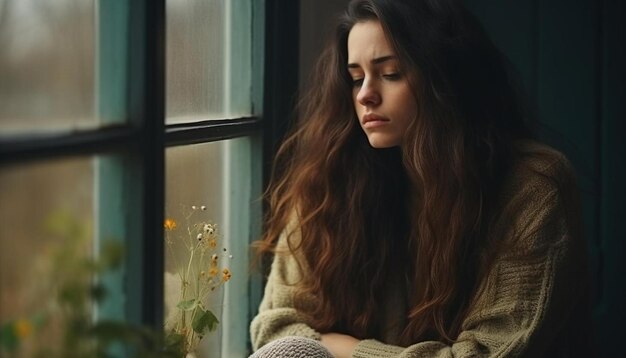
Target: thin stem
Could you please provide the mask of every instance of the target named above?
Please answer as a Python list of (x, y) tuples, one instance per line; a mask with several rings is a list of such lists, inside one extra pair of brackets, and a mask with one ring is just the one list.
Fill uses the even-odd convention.
[[(166, 244), (168, 251), (169, 256), (174, 260), (174, 266), (178, 268), (180, 266), (179, 262), (178, 257), (175, 253), (172, 246), (173, 246), (170, 236), (170, 232), (166, 232)], [(183, 278), (182, 274), (179, 269), (178, 271), (177, 269), (177, 273), (182, 282)]]
[[(195, 332), (192, 327), (191, 331), (190, 342), (190, 344), (194, 344), (193, 343), (195, 336)], [(196, 313), (198, 308), (196, 307), (193, 311), (190, 318), (190, 319), (192, 323), (194, 318)]]

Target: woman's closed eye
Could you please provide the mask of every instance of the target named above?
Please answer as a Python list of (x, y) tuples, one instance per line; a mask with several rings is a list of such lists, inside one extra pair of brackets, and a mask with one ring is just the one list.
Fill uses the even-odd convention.
[[(383, 78), (387, 80), (394, 81), (401, 79), (402, 77), (401, 73), (388, 73), (390, 74), (386, 74), (382, 75)], [(361, 87), (364, 81), (364, 78), (355, 78), (351, 80), (354, 87)]]
[(354, 87), (358, 87), (362, 86), (364, 79), (365, 78), (353, 78), (352, 81), (352, 83)]
[(388, 79), (386, 80), (391, 80), (393, 81), (398, 80), (402, 77), (401, 73), (397, 72), (395, 72), (393, 73), (383, 74), (383, 78)]

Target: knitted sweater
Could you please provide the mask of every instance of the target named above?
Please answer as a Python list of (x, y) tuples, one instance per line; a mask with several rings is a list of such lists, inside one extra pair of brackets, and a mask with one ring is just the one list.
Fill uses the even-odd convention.
[[(462, 330), (454, 344), (448, 344), (438, 341), (420, 341), (407, 347), (398, 345), (399, 336), (406, 321), (407, 303), (396, 283), (390, 285), (385, 301), (380, 303), (384, 318), (380, 336), (360, 341), (352, 352), (352, 357), (551, 357), (590, 356), (589, 286), (577, 191), (571, 166), (562, 154), (546, 146), (532, 142), (524, 142), (517, 146), (522, 155), (504, 184), (498, 219), (491, 233), (512, 249), (498, 253), (489, 273), (478, 280), (485, 289), (473, 301), (469, 312), (462, 324)], [(320, 333), (309, 326), (305, 317), (294, 308), (294, 293), (300, 280), (308, 274), (308, 269), (297, 263), (293, 255), (287, 251), (284, 234), (280, 239), (258, 314), (251, 323), (251, 338), (255, 350), (276, 339), (287, 336), (299, 336), (320, 340)]]

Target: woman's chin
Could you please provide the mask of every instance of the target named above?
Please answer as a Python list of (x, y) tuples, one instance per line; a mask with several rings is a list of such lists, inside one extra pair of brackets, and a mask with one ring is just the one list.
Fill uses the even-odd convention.
[(372, 136), (368, 136), (368, 140), (370, 144), (370, 146), (377, 149), (381, 149), (395, 147), (400, 145), (400, 141), (392, 138), (382, 138), (382, 137), (378, 135), (374, 135)]

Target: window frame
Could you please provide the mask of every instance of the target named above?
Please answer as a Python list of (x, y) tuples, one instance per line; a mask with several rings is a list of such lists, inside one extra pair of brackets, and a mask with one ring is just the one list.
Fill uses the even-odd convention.
[[(163, 276), (153, 272), (164, 272), (163, 228), (165, 192), (165, 150), (170, 147), (219, 141), (251, 135), (259, 153), (253, 157), (252, 174), (259, 178), (252, 180), (252, 192), (261, 193), (268, 183), (271, 161), (292, 117), (298, 80), (298, 2), (282, 3), (278, 0), (250, 1), (252, 8), (252, 82), (257, 84), (252, 94), (253, 112), (252, 116), (165, 125), (166, 0), (138, 0), (126, 3), (97, 2), (96, 27), (100, 28), (97, 42), (96, 73), (104, 81), (97, 81), (98, 110), (101, 123), (99, 128), (44, 134), (27, 134), (0, 138), (0, 166), (7, 167), (17, 164), (78, 156), (101, 156), (108, 159), (99, 168), (97, 185), (107, 185), (96, 190), (118, 198), (122, 202), (100, 204), (98, 215), (116, 223), (113, 231), (128, 238), (124, 277), (113, 278), (113, 283), (124, 280), (123, 292), (115, 291), (125, 297), (104, 305), (100, 314), (154, 327), (163, 326)], [(263, 283), (259, 275), (252, 275), (248, 288), (250, 294), (248, 313), (250, 318), (255, 314), (262, 295)], [(260, 238), (262, 203), (256, 199), (249, 207), (260, 214), (250, 216), (250, 238)], [(126, 63), (122, 67), (112, 68), (110, 55)], [(125, 96), (119, 96), (120, 81), (125, 84)], [(118, 212), (121, 205), (125, 213)], [(107, 124), (107, 117), (114, 118)]]

